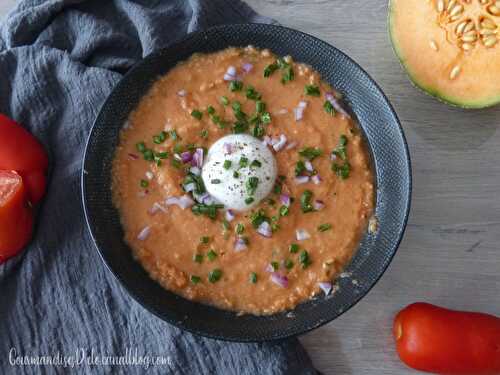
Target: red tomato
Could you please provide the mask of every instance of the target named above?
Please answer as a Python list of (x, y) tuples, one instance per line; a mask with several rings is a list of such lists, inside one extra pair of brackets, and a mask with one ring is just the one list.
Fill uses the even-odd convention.
[(440, 374), (465, 374), (469, 375), (500, 374), (500, 318), (487, 314), (471, 312), (463, 312), (450, 310), (425, 303), (415, 303), (407, 307), (398, 313), (395, 319), (393, 331), (399, 356), (404, 363), (417, 370)]
[(0, 114), (0, 170), (15, 170), (22, 176), (26, 183), (30, 201), (34, 204), (38, 203), (45, 193), (46, 183), (45, 173), (48, 166), (48, 158), (41, 144), (31, 134), (18, 124), (4, 115)]
[(0, 171), (0, 263), (19, 253), (22, 249), (31, 239), (33, 230), (33, 215), (32, 208), (27, 199), (27, 192), (21, 176), (13, 171)]

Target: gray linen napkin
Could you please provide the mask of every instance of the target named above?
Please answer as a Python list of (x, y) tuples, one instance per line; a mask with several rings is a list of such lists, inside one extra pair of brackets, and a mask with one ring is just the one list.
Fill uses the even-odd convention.
[[(126, 71), (141, 58), (189, 32), (221, 23), (252, 22), (272, 22), (266, 18), (257, 15), (245, 4), (235, 0), (112, 0), (25, 0), (2, 22), (0, 30), (0, 111), (22, 123), (41, 140), (50, 154), (52, 170), (48, 195), (41, 209), (35, 239), (23, 254), (0, 266), (0, 374), (104, 373), (143, 374), (147, 365), (117, 366), (94, 366), (96, 359), (111, 363), (120, 359), (102, 358), (98, 356), (126, 356), (127, 361), (140, 360), (139, 356), (163, 356), (164, 365), (150, 366), (148, 373), (178, 374), (314, 374), (310, 360), (298, 341), (294, 339), (272, 344), (246, 344), (228, 343), (195, 336), (179, 330), (148, 313), (128, 296), (102, 264), (91, 242), (83, 221), (79, 184), (81, 163), (85, 141), (98, 110), (107, 96)], [(52, 365), (38, 366), (20, 365), (27, 360), (51, 362), (80, 361), (85, 352), (87, 362), (72, 369)]]

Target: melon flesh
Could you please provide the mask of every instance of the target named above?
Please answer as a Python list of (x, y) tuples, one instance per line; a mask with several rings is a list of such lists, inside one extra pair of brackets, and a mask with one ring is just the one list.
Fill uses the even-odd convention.
[(392, 42), (396, 53), (414, 83), (428, 93), (449, 103), (466, 108), (481, 108), (500, 103), (500, 0), (391, 0), (389, 6), (389, 25)]

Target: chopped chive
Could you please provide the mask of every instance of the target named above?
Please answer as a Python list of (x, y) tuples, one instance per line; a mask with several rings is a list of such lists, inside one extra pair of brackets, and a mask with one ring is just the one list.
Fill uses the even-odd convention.
[(191, 112), (191, 116), (197, 119), (197, 120), (201, 120), (203, 115), (204, 114), (200, 111), (196, 109)]
[(262, 166), (262, 164), (258, 159), (257, 161), (256, 159), (252, 161), (250, 165), (250, 167), (257, 168)]
[(225, 160), (223, 164), (223, 168), (227, 170), (231, 168), (232, 162), (231, 160)]
[(212, 179), (211, 182), (211, 184), (220, 184), (221, 182), (221, 180), (219, 179)]
[(155, 153), (155, 157), (161, 159), (167, 159), (169, 157), (169, 153), (166, 151), (164, 152), (157, 152)]
[(222, 272), (221, 270), (216, 268), (216, 269), (213, 270), (209, 272), (208, 276), (208, 280), (210, 283), (214, 283), (218, 281), (219, 281), (222, 276)]
[(231, 106), (234, 112), (237, 113), (241, 112), (241, 103), (238, 101), (234, 101)]
[(311, 263), (309, 255), (310, 254), (306, 251), (308, 250), (303, 250), (299, 255), (299, 262), (301, 265), (303, 269), (307, 268)]
[(264, 136), (265, 130), (262, 124), (256, 124), (253, 129), (252, 134), (253, 136), (257, 138), (261, 138)]
[(259, 209), (259, 210), (251, 214), (250, 218), (252, 225), (254, 228), (258, 228), (264, 221), (269, 221), (269, 219), (266, 215), (264, 210), (263, 209)]
[(240, 158), (239, 163), (239, 167), (242, 168), (247, 167), (248, 165), (249, 159), (243, 156), (243, 157)]
[(245, 227), (242, 223), (238, 223), (235, 229), (236, 234), (240, 235), (244, 233)]
[(229, 83), (229, 90), (232, 92), (241, 91), (243, 87), (243, 83), (240, 81), (234, 80)]
[(208, 138), (208, 130), (204, 129), (200, 132), (200, 137), (204, 139)]
[(301, 207), (303, 213), (313, 212), (314, 210), (313, 205), (312, 207), (311, 201), (313, 194), (310, 190), (305, 190), (302, 194), (300, 199)]
[(202, 236), (200, 239), (200, 243), (204, 244), (208, 244), (210, 241), (210, 237), (206, 236)]
[(255, 272), (251, 272), (249, 278), (249, 282), (253, 284), (256, 284), (257, 282), (257, 274)]
[(261, 98), (261, 94), (256, 91), (253, 86), (248, 86), (246, 90), (246, 97), (251, 100), (260, 100)]
[(337, 163), (333, 163), (332, 165), (332, 169), (338, 177), (345, 180), (346, 179), (350, 176), (351, 167), (349, 163), (347, 162), (346, 162), (342, 165), (338, 165)]
[(271, 118), (271, 114), (269, 112), (265, 112), (261, 115), (261, 119), (264, 125), (265, 124), (270, 124), (272, 120)]
[(203, 262), (203, 255), (201, 254), (195, 254), (193, 257), (193, 261), (200, 264)]
[(193, 284), (198, 284), (201, 280), (201, 278), (199, 276), (191, 275), (190, 279)]
[(264, 112), (266, 107), (266, 104), (263, 102), (259, 100), (256, 103), (256, 112), (259, 113), (259, 114)]
[(275, 261), (274, 261), (270, 263), (274, 271), (277, 271), (279, 268), (279, 263)]
[(240, 175), (238, 171), (234, 171), (233, 174), (233, 178), (239, 178)]
[(332, 227), (332, 225), (328, 223), (323, 224), (319, 225), (317, 229), (318, 229), (319, 232), (324, 232), (330, 230)]
[(250, 195), (254, 195), (254, 194), (257, 189), (259, 182), (259, 178), (257, 177), (249, 177), (246, 182), (246, 189), (248, 194)]
[(279, 210), (280, 217), (281, 216), (287, 216), (289, 213), (289, 207), (284, 205), (282, 205)]
[(147, 188), (149, 186), (149, 182), (147, 180), (141, 179), (140, 184), (141, 187), (143, 188)]
[(230, 228), (230, 223), (228, 221), (224, 219), (222, 223), (223, 229), (224, 231), (228, 231)]
[(221, 96), (220, 101), (222, 105), (227, 106), (229, 103), (229, 99), (225, 96)]
[(146, 151), (146, 147), (144, 142), (140, 142), (136, 144), (136, 148), (140, 153), (144, 153)]
[(318, 157), (322, 155), (322, 150), (318, 148), (310, 147), (305, 147), (298, 151), (299, 155), (311, 161)]
[(254, 202), (254, 198), (253, 197), (249, 197), (245, 199), (245, 202), (248, 206), (249, 205)]
[(290, 244), (289, 249), (290, 253), (296, 253), (298, 252), (300, 248), (298, 244)]
[(326, 113), (327, 113), (333, 116), (335, 115), (335, 110), (333, 106), (329, 100), (325, 101), (323, 107)]
[(184, 149), (182, 145), (178, 143), (174, 145), (173, 150), (174, 153), (178, 153), (178, 154), (182, 153)]
[(145, 160), (149, 161), (153, 161), (154, 159), (154, 154), (152, 150), (148, 149), (147, 149), (143, 152), (143, 156)]
[(279, 69), (279, 67), (277, 63), (275, 63), (268, 65), (264, 70), (264, 77), (268, 78), (269, 77), (277, 70)]
[(279, 230), (280, 229), (280, 225), (276, 222), (274, 222), (271, 224), (271, 228), (272, 232), (275, 232)]
[(173, 129), (169, 131), (170, 135), (174, 141), (179, 139), (180, 138), (177, 133), (175, 129)]
[(288, 66), (286, 67), (285, 67), (283, 72), (281, 82), (284, 84), (293, 80), (294, 80), (294, 71), (292, 66)]
[(213, 115), (215, 113), (215, 109), (214, 107), (210, 105), (210, 106), (207, 107), (207, 113), (211, 115)]
[(304, 92), (306, 95), (313, 96), (317, 97), (320, 96), (320, 90), (318, 86), (314, 85), (306, 85), (304, 89)]
[(286, 269), (289, 270), (293, 268), (294, 264), (294, 262), (290, 259), (286, 259), (284, 264)]
[(305, 164), (303, 160), (298, 160), (295, 167), (295, 175), (298, 176), (302, 175), (306, 170)]
[(209, 261), (213, 261), (217, 258), (217, 254), (212, 248), (211, 251), (210, 249), (208, 253), (207, 251), (207, 257)]

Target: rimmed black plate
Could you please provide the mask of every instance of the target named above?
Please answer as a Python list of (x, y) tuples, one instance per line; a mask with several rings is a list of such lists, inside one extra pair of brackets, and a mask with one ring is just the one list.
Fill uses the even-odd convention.
[[(82, 196), (87, 223), (96, 246), (106, 265), (135, 300), (161, 319), (194, 333), (214, 338), (244, 342), (274, 340), (301, 334), (318, 327), (336, 318), (355, 304), (371, 289), (387, 268), (402, 238), (409, 212), (411, 191), (411, 172), (409, 155), (405, 139), (395, 112), (385, 96), (368, 74), (346, 55), (330, 45), (309, 35), (290, 29), (274, 25), (253, 24), (219, 26), (191, 35), (165, 49), (148, 56), (133, 68), (116, 87), (103, 106), (97, 118), (89, 138), (84, 159), (82, 177)], [(346, 270), (358, 282), (355, 286), (350, 278), (338, 279), (339, 291), (329, 298), (319, 297), (299, 305), (294, 310), (269, 316), (243, 315), (192, 302), (165, 290), (150, 278), (140, 265), (132, 257), (131, 252), (123, 240), (123, 233), (117, 210), (113, 207), (111, 191), (111, 165), (120, 130), (130, 113), (155, 80), (166, 73), (177, 63), (188, 58), (195, 52), (214, 52), (230, 46), (246, 46), (250, 44), (262, 48), (269, 48), (279, 55), (291, 55), (297, 61), (308, 63), (321, 73), (322, 77), (345, 95), (346, 101), (357, 116), (370, 148), (377, 180), (376, 215), (379, 221), (379, 231), (374, 235), (365, 235), (357, 253)]]

